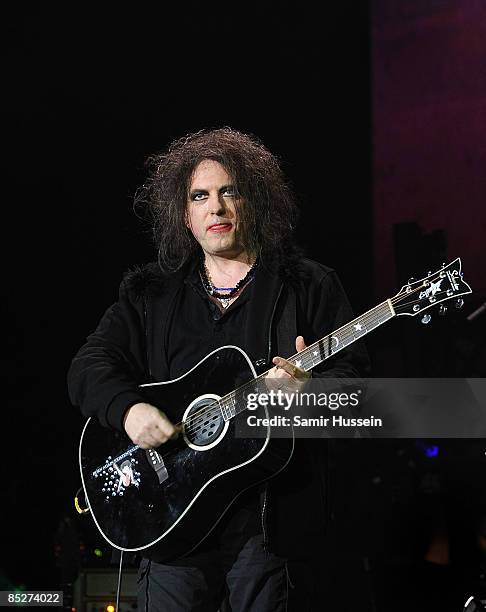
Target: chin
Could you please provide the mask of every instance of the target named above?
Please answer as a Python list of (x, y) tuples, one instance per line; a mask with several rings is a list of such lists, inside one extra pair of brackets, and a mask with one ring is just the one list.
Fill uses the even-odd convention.
[(213, 244), (212, 247), (215, 252), (219, 252), (230, 251), (236, 250), (237, 248), (236, 244), (231, 240), (220, 240), (217, 244)]

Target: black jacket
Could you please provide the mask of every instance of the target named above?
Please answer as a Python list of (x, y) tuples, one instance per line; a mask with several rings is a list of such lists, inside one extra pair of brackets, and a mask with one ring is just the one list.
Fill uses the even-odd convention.
[[(169, 379), (164, 342), (167, 337), (167, 323), (188, 271), (187, 267), (170, 276), (164, 276), (154, 263), (127, 274), (120, 287), (119, 300), (107, 310), (96, 330), (89, 337), (74, 359), (68, 374), (68, 382), (71, 401), (80, 408), (85, 416), (96, 416), (103, 425), (121, 430), (125, 412), (134, 404), (146, 400), (138, 386), (143, 383)], [(350, 306), (335, 272), (329, 268), (306, 258), (288, 270), (274, 264), (260, 265), (254, 281), (253, 296), (248, 305), (248, 322), (244, 349), (261, 372), (271, 366), (271, 359), (277, 355), (284, 357), (295, 354), (295, 337), (301, 334), (308, 345), (353, 319)], [(268, 547), (281, 556), (304, 559), (311, 552), (310, 543), (319, 546), (325, 531), (327, 498), (325, 489), (327, 457), (327, 443), (321, 439), (297, 440), (294, 456), (289, 466), (269, 482), (265, 495), (265, 522), (268, 527)], [(361, 342), (357, 342), (326, 361), (312, 373), (314, 377), (354, 378), (366, 375), (369, 367), (366, 350)]]

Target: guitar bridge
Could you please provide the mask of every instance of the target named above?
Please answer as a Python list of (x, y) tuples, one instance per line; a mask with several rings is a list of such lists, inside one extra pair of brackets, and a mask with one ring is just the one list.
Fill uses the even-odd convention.
[(159, 484), (165, 481), (168, 477), (168, 473), (163, 460), (161, 456), (156, 450), (152, 449), (147, 449), (146, 453), (149, 463), (156, 473), (159, 480)]

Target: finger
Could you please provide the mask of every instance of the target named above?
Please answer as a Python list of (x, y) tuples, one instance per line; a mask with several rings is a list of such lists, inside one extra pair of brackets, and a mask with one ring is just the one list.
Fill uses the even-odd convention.
[(159, 422), (143, 432), (140, 437), (144, 444), (149, 448), (157, 448), (168, 440), (172, 434), (167, 431), (159, 426)]
[(154, 432), (154, 436), (157, 440), (159, 445), (164, 443), (168, 441), (172, 436), (174, 432), (171, 430), (166, 429), (158, 428), (156, 432)]
[(137, 442), (143, 448), (156, 448), (165, 441), (166, 436), (157, 427), (153, 427), (148, 429), (146, 429), (139, 434)]
[(274, 357), (273, 361), (278, 367), (279, 368), (283, 370), (288, 374), (293, 377), (298, 369), (297, 367), (288, 361), (280, 357)]
[(284, 369), (278, 366), (276, 366), (270, 370), (269, 371), (267, 375), (267, 377), (271, 379), (274, 378), (281, 378), (288, 377), (289, 375)]
[(165, 415), (164, 413), (160, 412), (160, 417), (157, 421), (157, 428), (168, 438), (172, 437), (176, 433), (176, 429), (174, 426)]
[(291, 374), (286, 371), (283, 367), (278, 367), (277, 365), (273, 370), (272, 368), (272, 373), (271, 377), (273, 378), (280, 379), (286, 379), (292, 376), (291, 375)]
[(305, 343), (303, 336), (297, 336), (296, 341), (295, 339), (295, 344), (297, 352), (299, 352), (303, 351), (306, 347), (307, 346)]
[(285, 375), (299, 380), (306, 379), (310, 377), (310, 373), (303, 369), (296, 366), (290, 362), (284, 359), (279, 357), (275, 357), (273, 361), (275, 362), (280, 369), (280, 371), (285, 371)]
[(182, 430), (182, 427), (180, 426), (174, 426), (174, 432), (170, 437), (170, 439), (177, 439)]
[(166, 442), (168, 438), (165, 434), (160, 431), (156, 431), (149, 434), (144, 438), (144, 442), (146, 442), (149, 446), (149, 448), (158, 448), (162, 444)]

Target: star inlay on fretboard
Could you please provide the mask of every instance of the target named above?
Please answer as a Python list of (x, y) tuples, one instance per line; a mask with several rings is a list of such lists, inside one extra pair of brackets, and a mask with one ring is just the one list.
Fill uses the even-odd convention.
[(296, 366), (307, 371), (311, 370), (330, 357), (334, 355), (391, 318), (396, 315), (388, 300), (367, 311), (359, 319), (355, 319), (339, 328), (331, 335), (327, 335), (298, 353), (287, 359)]

